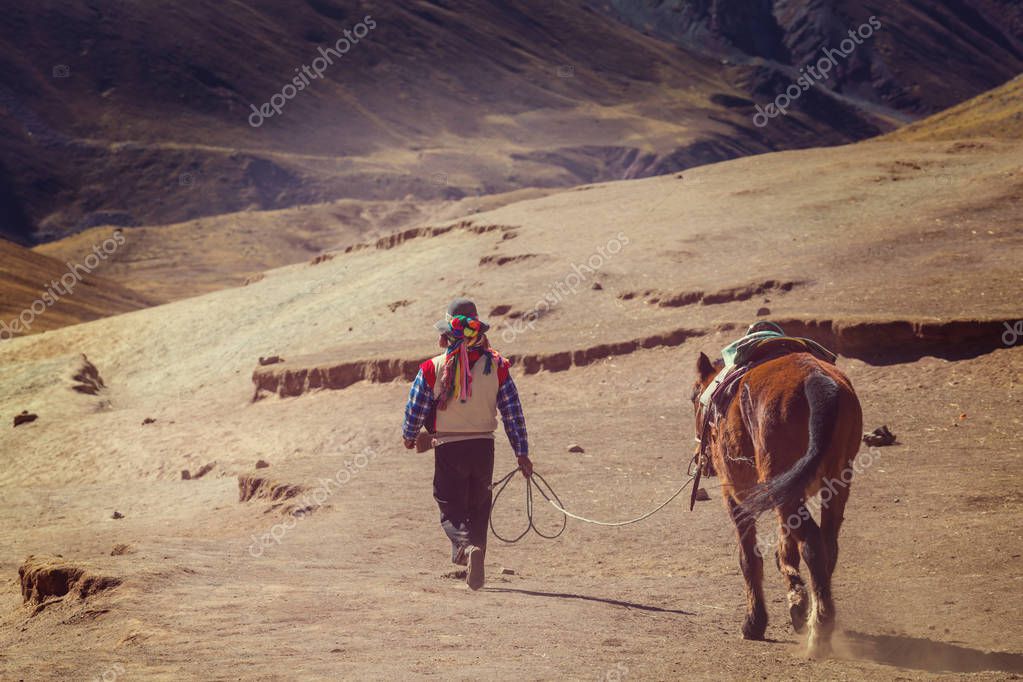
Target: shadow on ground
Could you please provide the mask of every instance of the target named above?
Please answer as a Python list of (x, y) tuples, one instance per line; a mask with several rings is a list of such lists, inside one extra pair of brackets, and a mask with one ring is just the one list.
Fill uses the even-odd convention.
[(652, 612), (670, 613), (684, 615), (695, 615), (694, 613), (680, 610), (613, 599), (570, 593), (557, 593), (508, 588), (484, 588), (488, 591), (494, 592), (513, 593), (535, 596), (562, 599), (573, 599), (598, 602), (621, 607), (630, 608)]
[(998, 671), (1010, 673), (1023, 673), (1023, 654), (1003, 652), (989, 652), (921, 638), (893, 635), (875, 635), (845, 630), (840, 652), (852, 658), (870, 660), (881, 664), (932, 672), (956, 672), (965, 673), (987, 671)]

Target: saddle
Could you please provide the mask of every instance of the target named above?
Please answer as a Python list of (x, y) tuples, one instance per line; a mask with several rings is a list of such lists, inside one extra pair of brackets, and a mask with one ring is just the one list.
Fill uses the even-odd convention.
[(700, 402), (703, 407), (703, 417), (698, 440), (699, 447), (690, 464), (690, 473), (696, 467), (691, 510), (695, 501), (695, 494), (701, 476), (715, 476), (712, 460), (707, 451), (712, 429), (719, 417), (725, 414), (736, 394), (740, 381), (748, 372), (761, 364), (788, 354), (807, 352), (829, 364), (835, 364), (836, 354), (811, 339), (786, 336), (780, 327), (772, 323), (756, 323), (748, 329), (745, 336), (726, 347), (721, 353), (727, 363), (701, 395)]

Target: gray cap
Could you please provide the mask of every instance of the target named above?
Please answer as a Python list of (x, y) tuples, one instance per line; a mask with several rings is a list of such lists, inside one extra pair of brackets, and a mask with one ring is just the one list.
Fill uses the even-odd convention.
[[(435, 328), (440, 332), (445, 333), (449, 331), (449, 318), (459, 315), (478, 319), (479, 316), (476, 305), (472, 300), (464, 297), (459, 297), (452, 300), (447, 309), (447, 318), (435, 322)], [(481, 321), (481, 330), (484, 334), (490, 329), (489, 325)]]

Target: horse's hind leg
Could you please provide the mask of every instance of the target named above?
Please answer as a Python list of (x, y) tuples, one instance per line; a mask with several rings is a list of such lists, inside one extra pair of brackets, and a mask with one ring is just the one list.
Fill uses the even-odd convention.
[(778, 569), (787, 582), (788, 590), (787, 596), (790, 617), (794, 630), (798, 633), (803, 632), (806, 622), (810, 599), (799, 571), (800, 555), (797, 541), (789, 526), (790, 521), (779, 512), (780, 521), (779, 528), (778, 543), (775, 554)]
[(821, 530), (802, 502), (790, 512), (799, 518), (799, 523), (789, 529), (797, 540), (800, 554), (810, 573), (811, 599), (809, 618), (808, 655), (815, 657), (827, 656), (830, 652), (830, 642), (835, 620), (835, 610), (831, 590), (829, 563), (827, 550)]
[(740, 566), (746, 585), (747, 607), (747, 616), (742, 627), (743, 639), (760, 640), (764, 638), (768, 619), (763, 592), (763, 561), (756, 545), (756, 528), (754, 519), (740, 516), (738, 505), (730, 496), (727, 501), (731, 517), (736, 526), (740, 548)]
[(825, 502), (825, 489), (821, 493), (821, 533), (827, 552), (828, 564), (828, 575), (833, 576), (839, 552), (838, 541), (839, 532), (844, 518), (844, 511), (850, 492), (848, 484), (833, 485), (834, 495)]

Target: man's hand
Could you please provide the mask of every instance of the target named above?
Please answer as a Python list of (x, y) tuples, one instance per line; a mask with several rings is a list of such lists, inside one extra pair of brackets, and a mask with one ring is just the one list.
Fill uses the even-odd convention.
[(416, 443), (415, 439), (405, 439), (403, 440), (405, 448), (410, 450), (416, 448)]
[(528, 456), (519, 456), (517, 459), (520, 471), (525, 478), (530, 478), (533, 471), (533, 466), (531, 461)]

